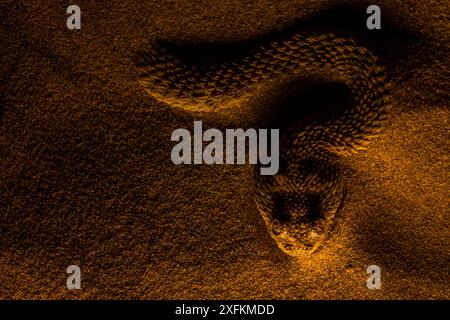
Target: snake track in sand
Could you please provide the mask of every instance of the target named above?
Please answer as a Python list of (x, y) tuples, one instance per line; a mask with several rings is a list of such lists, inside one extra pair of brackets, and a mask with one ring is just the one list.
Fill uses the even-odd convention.
[(280, 148), (280, 172), (274, 176), (261, 176), (255, 173), (255, 201), (271, 235), (282, 250), (291, 255), (298, 256), (314, 252), (329, 235), (336, 213), (342, 202), (344, 190), (339, 164), (339, 159), (364, 148), (370, 139), (379, 132), (381, 123), (385, 119), (389, 103), (387, 86), (383, 70), (377, 63), (377, 59), (366, 49), (355, 44), (353, 40), (337, 37), (333, 34), (307, 35), (298, 33), (276, 39), (251, 48), (245, 56), (219, 63), (188, 63), (178, 54), (163, 46), (154, 45), (148, 54), (142, 56), (139, 63), (140, 82), (149, 94), (161, 102), (193, 112), (212, 112), (224, 108), (229, 108), (247, 101), (261, 89), (270, 87), (285, 77), (325, 71), (332, 77), (342, 83), (351, 91), (354, 103), (344, 111), (323, 122), (312, 122), (299, 131), (291, 133), (287, 143)]

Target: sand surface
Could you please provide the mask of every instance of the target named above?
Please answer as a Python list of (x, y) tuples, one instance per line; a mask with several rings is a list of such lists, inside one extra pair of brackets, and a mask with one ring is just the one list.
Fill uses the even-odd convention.
[[(54, 0), (18, 1), (0, 0), (0, 299), (82, 299), (86, 298), (187, 299), (355, 299), (421, 299), (450, 297), (449, 136), (449, 10), (447, 1), (377, 1), (382, 8), (383, 26), (394, 31), (375, 36), (365, 29), (365, 21), (355, 22), (366, 7), (359, 1), (163, 1), (77, 1), (82, 11), (82, 30), (70, 32), (66, 27), (66, 5)], [(170, 159), (172, 130), (182, 127), (192, 128), (194, 120), (203, 120), (205, 127), (229, 128), (255, 125), (283, 92), (274, 92), (238, 110), (205, 116), (195, 115), (168, 107), (149, 97), (139, 85), (133, 57), (156, 39), (185, 43), (226, 42), (243, 41), (316, 18), (314, 27), (331, 31), (349, 28), (379, 54), (393, 83), (393, 109), (385, 130), (369, 149), (345, 160), (346, 200), (331, 238), (317, 254), (299, 259), (291, 258), (279, 250), (269, 234), (253, 202), (252, 166), (174, 166)], [(67, 290), (65, 268), (72, 264), (80, 265), (82, 272), (82, 290)], [(366, 266), (377, 264), (382, 268), (382, 290), (366, 289)]]

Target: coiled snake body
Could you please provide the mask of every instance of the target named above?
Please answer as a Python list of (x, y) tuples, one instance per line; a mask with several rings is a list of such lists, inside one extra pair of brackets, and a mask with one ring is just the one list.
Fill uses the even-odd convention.
[(148, 93), (160, 101), (176, 107), (195, 112), (211, 112), (247, 101), (261, 88), (266, 88), (284, 77), (301, 73), (306, 74), (325, 70), (334, 78), (346, 85), (353, 94), (354, 102), (349, 108), (324, 122), (313, 122), (300, 131), (292, 133), (280, 151), (280, 172), (274, 176), (255, 175), (256, 203), (270, 233), (280, 248), (288, 254), (296, 256), (314, 252), (328, 236), (336, 213), (342, 201), (344, 188), (339, 168), (339, 158), (364, 148), (368, 141), (379, 131), (381, 122), (385, 117), (388, 104), (387, 87), (382, 69), (373, 55), (364, 48), (358, 46), (351, 40), (328, 34), (317, 36), (294, 34), (288, 37), (272, 41), (253, 48), (245, 56), (220, 63), (188, 63), (178, 55), (160, 46), (153, 47), (150, 54), (143, 56), (139, 64), (140, 82)]

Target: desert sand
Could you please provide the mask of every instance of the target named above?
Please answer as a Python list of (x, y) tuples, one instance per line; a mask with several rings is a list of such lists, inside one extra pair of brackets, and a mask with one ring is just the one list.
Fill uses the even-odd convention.
[[(447, 1), (377, 1), (382, 10), (382, 31), (374, 36), (365, 27), (365, 5), (358, 1), (163, 1), (78, 1), (82, 11), (82, 28), (78, 32), (66, 29), (66, 4), (54, 0), (20, 1), (0, 0), (0, 298), (5, 299), (373, 299), (446, 299), (450, 298), (449, 167), (449, 10)], [(380, 56), (392, 84), (392, 111), (381, 135), (366, 151), (345, 159), (346, 199), (330, 238), (319, 252), (303, 258), (292, 258), (280, 251), (270, 236), (253, 202), (253, 166), (175, 166), (170, 159), (172, 131), (177, 128), (191, 128), (194, 120), (202, 120), (205, 126), (221, 128), (248, 127), (260, 124), (264, 115), (279, 108), (277, 100), (287, 89), (279, 88), (239, 109), (215, 114), (198, 115), (171, 108), (152, 99), (138, 84), (134, 56), (158, 39), (180, 43), (198, 43), (243, 41), (296, 25), (310, 29), (350, 33)], [(65, 269), (72, 264), (80, 265), (82, 273), (82, 290), (67, 290)], [(382, 269), (382, 290), (366, 289), (366, 267), (374, 263)], [(314, 98), (297, 103), (314, 103)]]

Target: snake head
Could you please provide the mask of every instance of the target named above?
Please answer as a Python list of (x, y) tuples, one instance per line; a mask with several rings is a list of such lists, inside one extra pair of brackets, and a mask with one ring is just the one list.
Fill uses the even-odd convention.
[(342, 202), (343, 196), (342, 182), (335, 162), (327, 161), (311, 159), (292, 162), (282, 169), (277, 176), (263, 176), (257, 177), (256, 203), (270, 234), (280, 249), (292, 256), (303, 256), (315, 252), (327, 238), (331, 230), (335, 215)]

